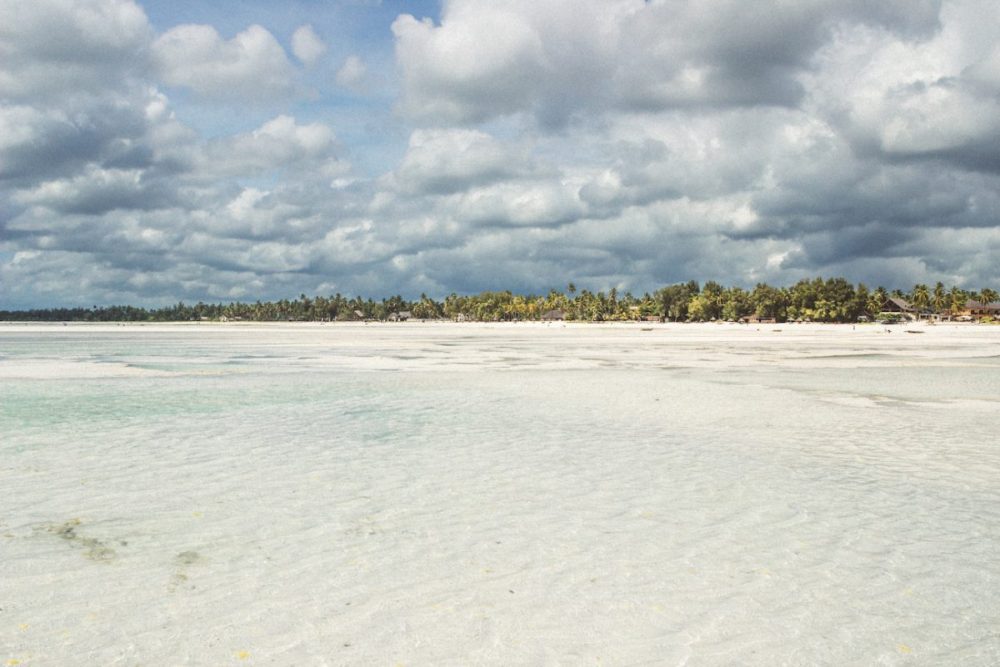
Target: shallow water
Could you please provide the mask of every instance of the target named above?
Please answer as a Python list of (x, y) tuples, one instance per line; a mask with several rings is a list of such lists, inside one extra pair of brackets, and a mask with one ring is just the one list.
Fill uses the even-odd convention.
[(0, 485), (5, 500), (0, 529), (0, 660), (31, 664), (445, 664), (829, 664), (997, 664), (1000, 660), (1000, 419), (1000, 327), (937, 327), (918, 337), (880, 328), (683, 326), (639, 327), (414, 325), (0, 327)]

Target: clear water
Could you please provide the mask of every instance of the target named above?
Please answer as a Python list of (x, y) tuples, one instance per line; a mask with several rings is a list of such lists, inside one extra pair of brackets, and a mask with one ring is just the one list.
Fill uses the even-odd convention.
[(415, 664), (993, 665), (1000, 659), (1000, 328), (929, 328), (923, 336), (886, 335), (881, 328), (805, 327), (780, 331), (730, 327), (545, 327), (412, 324), (392, 326), (1, 327), (0, 345), (0, 660), (22, 665), (111, 664)]

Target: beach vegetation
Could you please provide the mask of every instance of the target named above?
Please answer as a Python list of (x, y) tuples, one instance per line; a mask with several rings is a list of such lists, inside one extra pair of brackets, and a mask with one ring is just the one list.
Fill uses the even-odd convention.
[(339, 293), (326, 296), (300, 294), (298, 298), (269, 301), (188, 304), (183, 301), (156, 309), (125, 305), (15, 310), (0, 310), (0, 321), (163, 322), (173, 321), (342, 322), (437, 320), (503, 322), (538, 321), (547, 313), (559, 312), (564, 320), (598, 322), (662, 320), (676, 322), (719, 321), (749, 321), (852, 323), (865, 320), (898, 321), (923, 317), (984, 320), (1000, 318), (997, 290), (987, 287), (975, 292), (954, 286), (947, 290), (939, 281), (933, 288), (921, 283), (906, 291), (879, 286), (871, 290), (863, 283), (854, 284), (841, 277), (823, 279), (818, 277), (799, 281), (787, 287), (758, 283), (751, 289), (723, 285), (715, 281), (674, 283), (640, 296), (614, 288), (595, 292), (568, 282), (565, 292), (553, 288), (544, 294), (518, 294), (508, 290), (461, 295), (453, 292), (440, 301), (424, 293), (412, 301), (399, 294), (378, 300), (357, 296), (349, 297)]

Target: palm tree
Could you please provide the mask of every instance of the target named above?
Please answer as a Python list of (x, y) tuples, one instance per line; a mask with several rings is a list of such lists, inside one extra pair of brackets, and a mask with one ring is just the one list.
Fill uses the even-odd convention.
[(953, 315), (963, 310), (968, 299), (968, 294), (956, 286), (954, 286), (949, 290), (950, 308)]
[(919, 317), (919, 312), (927, 309), (930, 299), (930, 294), (927, 285), (922, 284), (915, 285), (911, 294), (911, 298), (912, 304), (917, 312), (917, 316)]
[(935, 311), (939, 313), (944, 310), (947, 303), (947, 296), (945, 288), (942, 282), (938, 281), (935, 286), (933, 291), (931, 303)]
[(870, 315), (876, 316), (882, 311), (889, 296), (884, 287), (879, 286), (872, 292), (867, 305), (867, 309)]

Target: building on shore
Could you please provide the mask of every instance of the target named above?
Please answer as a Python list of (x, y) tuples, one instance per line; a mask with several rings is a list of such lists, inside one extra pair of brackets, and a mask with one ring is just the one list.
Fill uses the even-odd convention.
[(966, 317), (972, 319), (983, 319), (987, 318), (1000, 319), (1000, 302), (987, 303), (970, 300), (965, 303), (963, 308), (955, 314), (960, 317)]
[(890, 313), (897, 313), (915, 315), (917, 310), (907, 301), (899, 297), (890, 296), (886, 299), (881, 308), (881, 312)]
[(905, 319), (915, 320), (922, 319), (931, 319), (935, 317), (935, 313), (931, 310), (927, 308), (918, 308), (910, 302), (900, 297), (894, 297), (890, 296), (885, 301), (880, 312), (896, 314)]
[(773, 324), (777, 323), (777, 319), (773, 317), (763, 316), (755, 314), (750, 314), (740, 318), (738, 322), (749, 324)]

